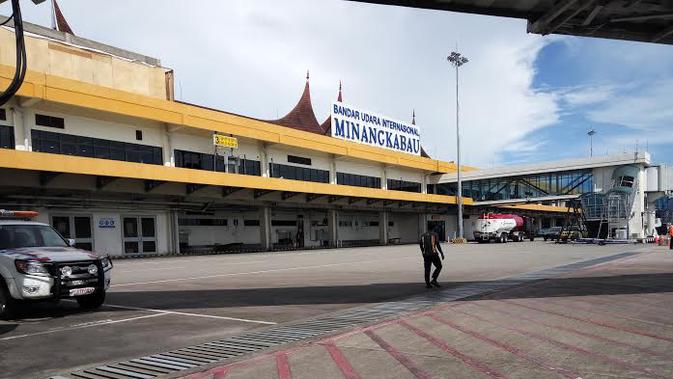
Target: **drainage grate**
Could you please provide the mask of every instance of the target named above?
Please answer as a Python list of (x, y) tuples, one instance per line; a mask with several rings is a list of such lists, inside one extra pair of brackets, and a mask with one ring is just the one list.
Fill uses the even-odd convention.
[(54, 376), (49, 379), (151, 379), (190, 369), (206, 366), (248, 354), (287, 344), (334, 333), (341, 330), (365, 325), (403, 314), (418, 311), (439, 304), (488, 293), (539, 280), (547, 279), (583, 268), (637, 254), (627, 252), (523, 274), (495, 281), (469, 284), (440, 291), (431, 292), (399, 300), (374, 305), (348, 309), (311, 319), (288, 324), (272, 326), (263, 330), (249, 332), (202, 344), (116, 363), (78, 370), (63, 376)]

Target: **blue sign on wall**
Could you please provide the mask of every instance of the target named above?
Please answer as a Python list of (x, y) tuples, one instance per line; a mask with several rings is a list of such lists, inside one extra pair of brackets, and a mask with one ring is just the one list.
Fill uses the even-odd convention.
[(100, 218), (98, 222), (98, 227), (101, 228), (114, 228), (116, 227), (115, 220), (114, 218)]

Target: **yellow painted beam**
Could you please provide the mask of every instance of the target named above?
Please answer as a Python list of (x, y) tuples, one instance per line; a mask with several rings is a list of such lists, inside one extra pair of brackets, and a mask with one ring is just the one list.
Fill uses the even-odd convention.
[[(71, 174), (114, 177), (131, 179), (200, 184), (216, 186), (223, 186), (329, 195), (356, 197), (375, 199), (442, 204), (456, 204), (456, 199), (452, 196), (416, 193), (302, 181), (225, 173), (207, 171), (93, 158), (5, 149), (0, 149), (0, 168), (53, 172)], [(463, 202), (468, 205), (474, 201), (466, 197)]]
[[(335, 154), (382, 164), (392, 165), (431, 172), (448, 173), (455, 172), (455, 164), (397, 152), (391, 150), (364, 145), (281, 126), (267, 122), (223, 112), (127, 92), (37, 72), (29, 71), (18, 94), (22, 96), (38, 98), (58, 103), (155, 121), (228, 134), (315, 151)], [(14, 71), (12, 67), (0, 64), (0, 85), (6, 87)], [(472, 167), (464, 167), (464, 171), (471, 171)]]
[(560, 207), (547, 205), (533, 204), (517, 204), (515, 205), (501, 205), (496, 208), (502, 208), (518, 210), (538, 211), (542, 212), (561, 213), (567, 213), (568, 209), (567, 207)]

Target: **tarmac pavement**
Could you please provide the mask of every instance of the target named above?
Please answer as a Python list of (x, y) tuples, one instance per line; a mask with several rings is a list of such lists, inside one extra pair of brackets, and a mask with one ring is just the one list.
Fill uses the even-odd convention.
[(665, 248), (653, 247), (647, 252), (590, 267), (555, 278), (536, 282), (461, 301), (449, 302), (431, 309), (235, 362), (188, 375), (186, 379), (235, 378), (349, 378), (669, 378), (673, 376), (673, 255)]
[[(116, 260), (112, 285), (105, 306), (95, 312), (81, 312), (73, 301), (26, 306), (18, 319), (0, 323), (0, 378), (45, 378), (53, 375), (66, 374), (78, 369), (164, 352), (365, 305), (389, 302), (428, 292), (422, 282), (422, 262), (416, 245), (259, 254)], [(491, 283), (492, 280), (638, 249), (643, 246), (577, 246), (538, 242), (510, 243), (505, 245), (446, 245), (447, 256), (440, 280), (446, 290), (472, 283)], [(283, 356), (260, 360), (252, 367), (230, 370), (232, 375), (256, 378), (265, 376), (278, 377), (278, 367), (293, 377), (328, 377), (343, 370), (331, 357), (343, 357), (361, 377), (408, 377), (411, 371), (364, 332), (334, 341), (335, 348), (322, 344)], [(609, 276), (601, 282), (585, 282), (582, 278), (565, 278), (573, 281), (555, 288), (529, 286), (525, 293), (516, 294), (516, 301), (527, 301), (525, 294), (532, 293), (545, 299), (548, 292), (560, 291), (559, 300), (567, 299), (564, 287), (581, 287), (587, 296), (594, 290), (602, 297), (606, 293), (627, 295), (653, 292), (659, 296), (671, 291), (660, 288), (659, 279), (667, 279), (673, 269), (668, 261), (655, 263), (640, 273), (642, 276), (628, 286)], [(474, 373), (453, 361), (446, 361), (446, 351), (426, 341), (426, 350), (410, 355), (415, 346), (397, 346), (395, 340), (387, 340), (397, 334), (409, 342), (425, 340), (403, 324), (389, 325), (371, 331), (403, 355), (413, 357), (406, 361), (439, 375), (434, 370), (455, 369), (455, 373)], [(486, 317), (485, 305), (493, 302), (502, 308), (504, 300), (478, 300), (463, 310)], [(435, 324), (437, 330), (454, 330), (431, 318), (409, 319), (409, 325)], [(448, 313), (452, 320), (459, 315), (471, 326), (484, 322), (469, 318), (471, 316)], [(537, 311), (516, 307), (516, 313), (540, 317)], [(391, 363), (382, 368), (368, 363), (380, 360)], [(640, 287), (632, 285), (647, 278), (653, 283)], [(651, 308), (647, 314), (665, 320)], [(660, 276), (653, 276), (648, 270), (658, 269)], [(659, 308), (673, 303), (660, 300)], [(437, 311), (439, 316), (446, 316), (449, 310)], [(255, 370), (254, 374), (246, 374), (246, 370)], [(640, 266), (625, 269), (640, 270)]]

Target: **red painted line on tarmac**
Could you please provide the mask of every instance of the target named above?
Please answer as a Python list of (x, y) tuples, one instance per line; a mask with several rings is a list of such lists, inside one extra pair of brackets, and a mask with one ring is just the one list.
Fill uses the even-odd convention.
[(555, 329), (579, 335), (586, 337), (637, 350), (650, 355), (657, 356), (668, 359), (671, 359), (672, 355), (666, 355), (650, 349), (644, 348), (617, 340), (590, 333), (584, 332), (574, 328), (548, 323), (527, 317), (521, 314), (498, 309), (488, 304), (479, 304), (478, 306), (512, 317), (520, 319), (552, 329)]
[(213, 370), (210, 372), (212, 375), (212, 379), (224, 379), (229, 372), (230, 370), (231, 369), (226, 367), (218, 370)]
[(459, 359), (469, 366), (483, 373), (492, 378), (502, 379), (506, 378), (505, 376), (492, 369), (485, 364), (471, 357), (460, 352), (453, 347), (448, 345), (447, 343), (432, 336), (403, 320), (400, 320), (399, 324), (405, 327), (421, 337), (424, 338), (449, 354)]
[[(514, 305), (525, 308), (562, 317), (596, 325), (603, 327), (612, 329), (627, 333), (639, 335), (655, 339), (673, 342), (673, 338), (656, 335), (639, 330), (621, 326), (610, 323), (588, 318), (567, 315), (562, 313), (522, 304), (509, 300), (501, 300), (501, 302)], [(530, 302), (537, 302), (533, 300), (526, 300)]]
[(576, 379), (582, 376), (566, 369), (547, 362), (543, 360), (530, 355), (518, 348), (508, 344), (495, 340), (473, 330), (468, 329), (442, 317), (433, 314), (428, 316), (431, 318), (450, 327), (487, 343), (495, 346), (510, 353), (526, 360), (546, 369), (554, 372), (565, 378)]
[(539, 334), (514, 327), (501, 324), (461, 310), (456, 310), (456, 312), (461, 313), (476, 319), (504, 329), (512, 331), (528, 337), (534, 338), (579, 354), (593, 357), (628, 369), (642, 372), (652, 377), (664, 379), (670, 379), (669, 377), (663, 376), (656, 373), (653, 370), (615, 358), (599, 353), (565, 343)]
[(416, 378), (423, 379), (431, 379), (432, 376), (419, 367), (408, 358), (407, 356), (400, 352), (391, 345), (385, 341), (371, 330), (363, 332), (376, 343), (410, 371)]
[(362, 379), (359, 375), (351, 365), (338, 347), (334, 343), (328, 342), (323, 345), (329, 353), (336, 364), (339, 368), (346, 379)]
[(290, 367), (287, 354), (283, 352), (275, 354), (278, 376), (279, 379), (292, 379)]

